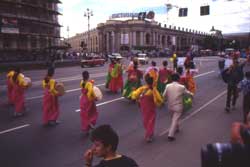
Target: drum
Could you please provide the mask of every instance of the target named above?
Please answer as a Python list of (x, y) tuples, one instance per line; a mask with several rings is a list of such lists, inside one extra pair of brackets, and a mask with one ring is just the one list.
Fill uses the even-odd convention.
[(65, 94), (65, 88), (63, 83), (57, 83), (55, 88), (58, 92), (60, 97), (61, 96)]
[(26, 85), (27, 83), (28, 87), (30, 87), (32, 86), (31, 78), (27, 77), (24, 77), (24, 81)]
[(103, 95), (101, 91), (98, 87), (94, 86), (93, 89), (96, 96), (97, 100), (101, 100), (103, 97)]

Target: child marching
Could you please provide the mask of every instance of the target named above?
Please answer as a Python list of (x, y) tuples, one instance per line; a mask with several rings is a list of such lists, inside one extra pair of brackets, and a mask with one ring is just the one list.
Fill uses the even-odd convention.
[(7, 83), (7, 92), (8, 100), (8, 104), (14, 104), (13, 95), (13, 84), (12, 79), (15, 73), (15, 71), (13, 70), (11, 70), (7, 73), (6, 77), (7, 77), (6, 85)]
[(25, 111), (25, 98), (24, 94), (26, 88), (27, 89), (29, 85), (25, 81), (24, 76), (21, 72), (21, 70), (20, 68), (16, 68), (11, 82), (13, 83), (12, 97), (15, 108), (14, 117), (23, 116)]
[(84, 71), (82, 74), (83, 79), (80, 84), (81, 90), (80, 105), (81, 126), (81, 130), (86, 134), (88, 134), (90, 129), (93, 129), (98, 117), (98, 114), (96, 105), (95, 100), (96, 102), (96, 96), (94, 92), (93, 86), (93, 82), (89, 81), (89, 75), (88, 71)]
[(129, 68), (127, 72), (128, 74), (128, 78), (125, 84), (123, 91), (123, 96), (127, 98), (127, 99), (131, 99), (131, 97), (132, 91), (133, 91), (140, 87), (141, 85), (141, 80), (143, 76), (143, 72), (139, 70), (138, 69), (138, 63), (136, 62), (134, 62), (133, 66), (130, 70)]
[(159, 92), (162, 94), (164, 92), (165, 88), (168, 83), (171, 83), (171, 76), (173, 72), (171, 72), (173, 71), (167, 68), (168, 64), (168, 63), (165, 59), (165, 62), (164, 60), (162, 64), (163, 66), (164, 67), (159, 70), (159, 75), (157, 87)]
[(60, 122), (57, 121), (59, 116), (60, 111), (59, 108), (58, 96), (60, 96), (60, 94), (56, 89), (56, 82), (53, 78), (54, 73), (54, 69), (52, 68), (50, 68), (46, 76), (42, 82), (43, 90), (44, 88), (43, 105), (43, 125), (45, 126), (49, 125), (51, 126), (56, 125)]
[(149, 74), (148, 73), (145, 77), (146, 85), (142, 86), (136, 90), (132, 93), (132, 99), (137, 99), (139, 102), (140, 107), (142, 114), (143, 119), (143, 123), (145, 130), (145, 138), (146, 142), (152, 142), (153, 140), (154, 135), (154, 131), (156, 115), (156, 106), (160, 106), (163, 102), (163, 100), (161, 96), (156, 87), (153, 86), (153, 78), (149, 76)]

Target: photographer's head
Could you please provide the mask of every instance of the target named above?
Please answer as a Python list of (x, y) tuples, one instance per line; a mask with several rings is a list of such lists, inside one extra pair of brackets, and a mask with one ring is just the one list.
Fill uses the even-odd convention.
[(102, 125), (98, 127), (91, 133), (91, 140), (93, 143), (92, 150), (94, 154), (98, 157), (102, 157), (104, 158), (108, 155), (116, 152), (119, 141), (119, 138), (116, 132), (112, 129), (110, 125)]

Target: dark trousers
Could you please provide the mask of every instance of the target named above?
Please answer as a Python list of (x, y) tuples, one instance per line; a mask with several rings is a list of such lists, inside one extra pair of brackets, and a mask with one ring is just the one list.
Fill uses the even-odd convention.
[(237, 85), (235, 84), (228, 84), (227, 91), (227, 96), (226, 107), (230, 108), (231, 104), (231, 98), (232, 100), (232, 105), (235, 106), (238, 95), (237, 89)]
[(250, 93), (249, 93), (243, 96), (243, 119), (244, 123), (247, 123), (247, 116), (250, 111)]

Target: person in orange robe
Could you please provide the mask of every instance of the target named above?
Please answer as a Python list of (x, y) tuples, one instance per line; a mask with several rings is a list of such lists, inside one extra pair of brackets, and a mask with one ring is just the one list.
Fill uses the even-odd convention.
[(143, 120), (143, 124), (145, 129), (145, 138), (146, 142), (152, 142), (153, 140), (154, 135), (154, 131), (156, 115), (156, 106), (160, 106), (163, 102), (163, 98), (162, 97), (158, 91), (156, 87), (153, 86), (153, 79), (148, 73), (145, 77), (146, 85), (142, 86), (133, 92), (131, 98), (139, 101), (140, 108), (142, 113)]
[(89, 79), (89, 75), (88, 71), (84, 71), (82, 74), (83, 79), (80, 84), (82, 95), (81, 93), (80, 102), (80, 107), (81, 125), (81, 130), (86, 134), (88, 134), (90, 129), (93, 129), (96, 123), (98, 116), (98, 114), (96, 105), (95, 100), (96, 102), (96, 96), (93, 89), (93, 81), (90, 81)]
[(57, 121), (59, 116), (60, 111), (59, 108), (58, 96), (60, 95), (58, 91), (56, 89), (56, 82), (53, 78), (54, 73), (54, 69), (50, 68), (46, 76), (42, 82), (43, 90), (44, 88), (43, 105), (43, 125), (45, 126), (49, 125), (50, 126), (56, 125), (60, 122)]
[(13, 76), (12, 79), (13, 86), (12, 95), (15, 108), (14, 117), (23, 116), (25, 111), (25, 99), (24, 94), (25, 90), (28, 86), (28, 85), (24, 80), (24, 76), (21, 72), (21, 70), (20, 68), (16, 68)]
[(13, 87), (12, 78), (15, 72), (14, 70), (10, 70), (7, 74), (6, 76), (7, 78), (6, 82), (7, 86), (7, 92), (8, 100), (8, 104), (14, 104), (13, 95)]

